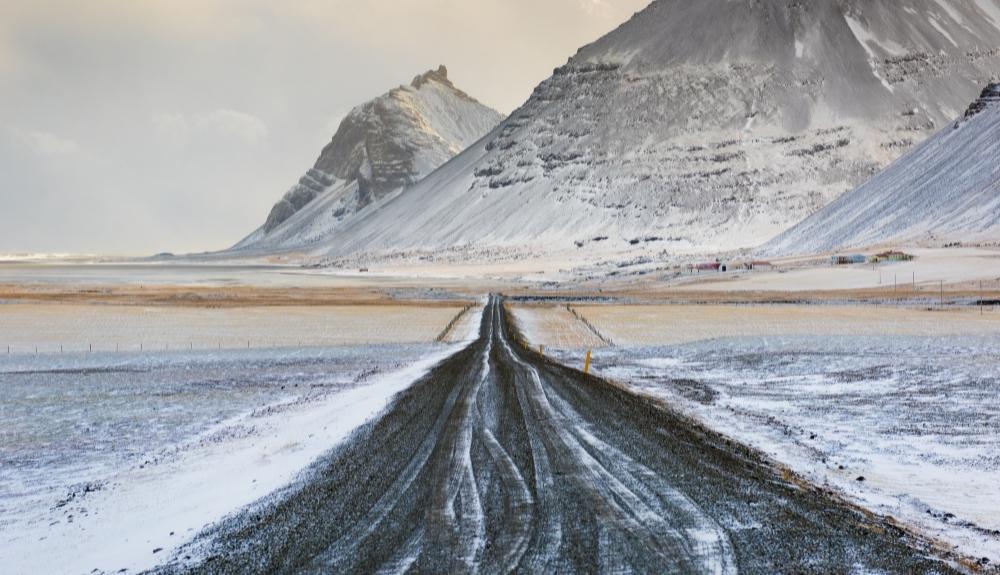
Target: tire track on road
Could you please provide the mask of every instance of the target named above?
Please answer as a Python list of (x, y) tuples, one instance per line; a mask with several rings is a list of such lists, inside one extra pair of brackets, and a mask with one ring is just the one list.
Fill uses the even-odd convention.
[(945, 573), (953, 572), (903, 534), (823, 495), (782, 480), (765, 459), (627, 390), (554, 363), (518, 343), (499, 298), (491, 297), (482, 315), (479, 339), (441, 364), (398, 396), (388, 410), (312, 466), (302, 481), (202, 534), (204, 556), (192, 561), (176, 559), (158, 570), (162, 573), (509, 573), (513, 572), (592, 573)]

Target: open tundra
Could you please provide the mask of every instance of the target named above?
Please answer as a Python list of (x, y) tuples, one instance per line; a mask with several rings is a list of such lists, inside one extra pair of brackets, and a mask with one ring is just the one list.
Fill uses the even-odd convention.
[(926, 548), (903, 531), (831, 499), (823, 492), (784, 480), (763, 457), (622, 388), (547, 361), (520, 345), (497, 298), (484, 310), (478, 340), (441, 363), (399, 396), (386, 412), (314, 464), (301, 481), (207, 531), (196, 544), (178, 552), (161, 573), (195, 573), (554, 572), (759, 573), (792, 572), (951, 573), (952, 568), (928, 557)]

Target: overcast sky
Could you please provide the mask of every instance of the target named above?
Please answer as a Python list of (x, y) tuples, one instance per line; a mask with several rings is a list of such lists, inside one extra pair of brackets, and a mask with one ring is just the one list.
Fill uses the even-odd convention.
[(578, 49), (626, 20), (649, 0), (68, 0), (0, 0), (0, 252), (146, 253), (198, 251), (228, 247), (263, 222), (270, 207), (311, 164), (350, 108), (443, 63), (458, 87), (506, 114), (523, 102), (534, 87)]

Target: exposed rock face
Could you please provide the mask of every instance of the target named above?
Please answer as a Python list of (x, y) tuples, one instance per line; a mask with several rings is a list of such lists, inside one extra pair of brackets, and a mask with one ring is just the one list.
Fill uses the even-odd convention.
[[(759, 245), (865, 180), (961, 113), (983, 84), (1000, 76), (1000, 0), (658, 0), (614, 32), (586, 47), (536, 89), (527, 103), (509, 117), (485, 144), (469, 150), (389, 204), (377, 215), (356, 224), (314, 254), (338, 257), (361, 253), (426, 253), (529, 254), (576, 253), (582, 242), (593, 253), (714, 251)], [(636, 246), (630, 240), (649, 237), (665, 239)], [(589, 239), (604, 236), (610, 239), (594, 245)]]
[(762, 251), (778, 255), (804, 254), (888, 244), (921, 243), (936, 245), (959, 242), (1000, 241), (1000, 94), (1000, 84), (992, 84), (986, 88), (963, 116), (858, 188), (842, 196), (828, 206), (767, 244)]
[(272, 209), (264, 225), (235, 247), (244, 250), (278, 250), (297, 249), (331, 237), (338, 226), (360, 212), (378, 204), (411, 186), (442, 164), (484, 136), (502, 120), (502, 116), (456, 88), (448, 78), (447, 69), (443, 66), (415, 78), (409, 86), (402, 86), (354, 109), (342, 122), (330, 143), (324, 148), (315, 164)]
[(272, 209), (263, 227), (265, 233), (271, 231), (290, 218), (334, 183), (335, 179), (329, 174), (315, 167), (309, 170), (299, 181)]
[(968, 119), (985, 110), (992, 105), (996, 105), (1000, 100), (1000, 84), (994, 83), (985, 88), (978, 99), (971, 105), (966, 112), (964, 117)]

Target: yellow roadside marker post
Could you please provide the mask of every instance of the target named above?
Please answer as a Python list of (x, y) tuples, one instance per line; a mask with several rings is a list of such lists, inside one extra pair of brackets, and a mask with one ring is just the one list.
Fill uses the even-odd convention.
[(539, 354), (544, 357), (545, 353), (545, 346), (542, 344), (540, 344), (539, 347)]
[(585, 374), (589, 375), (589, 372), (591, 361), (592, 350), (588, 349), (585, 360), (584, 373)]

